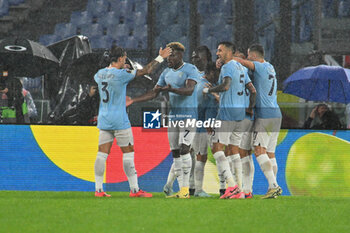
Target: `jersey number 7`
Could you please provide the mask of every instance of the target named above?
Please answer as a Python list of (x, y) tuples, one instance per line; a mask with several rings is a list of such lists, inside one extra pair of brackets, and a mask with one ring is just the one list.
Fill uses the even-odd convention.
[(275, 76), (271, 75), (269, 75), (269, 80), (273, 79), (272, 80), (272, 85), (270, 90), (268, 94), (270, 96), (272, 96), (274, 90), (275, 84), (276, 81)]

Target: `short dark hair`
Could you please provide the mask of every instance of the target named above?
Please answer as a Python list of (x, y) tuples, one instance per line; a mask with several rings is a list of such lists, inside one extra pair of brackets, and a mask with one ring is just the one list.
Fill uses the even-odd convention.
[(173, 50), (175, 50), (183, 52), (185, 51), (185, 48), (183, 44), (179, 42), (173, 42), (169, 43), (165, 46), (168, 47), (169, 47)]
[(245, 53), (243, 51), (245, 50), (240, 46), (238, 47), (237, 47), (236, 51), (240, 52), (241, 53)]
[(214, 62), (209, 62), (206, 68), (205, 73), (207, 74), (211, 72), (214, 72), (218, 70), (216, 66), (216, 63)]
[(211, 52), (207, 46), (204, 45), (197, 47), (195, 50), (196, 53), (202, 52), (206, 53), (206, 55), (208, 63), (211, 62), (212, 62), (212, 56)]
[(227, 48), (228, 48), (233, 52), (231, 53), (235, 53), (237, 49), (235, 44), (231, 42), (227, 41), (222, 41), (224, 42), (221, 42), (217, 45), (223, 45)]
[(118, 62), (118, 58), (125, 56), (126, 52), (125, 49), (122, 48), (115, 45), (113, 45), (110, 51), (109, 57), (110, 61), (110, 63), (114, 62)]
[(252, 52), (258, 53), (261, 57), (264, 57), (264, 47), (260, 44), (254, 44), (249, 47), (249, 51)]

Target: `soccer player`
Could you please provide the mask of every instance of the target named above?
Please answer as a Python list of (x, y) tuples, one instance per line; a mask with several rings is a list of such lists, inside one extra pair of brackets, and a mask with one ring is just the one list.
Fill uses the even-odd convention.
[(166, 48), (163, 50), (160, 48), (158, 57), (140, 70), (131, 70), (123, 69), (127, 55), (124, 49), (116, 46), (111, 48), (110, 59), (110, 63), (109, 67), (101, 69), (95, 74), (94, 78), (98, 86), (100, 97), (100, 103), (97, 126), (99, 130), (99, 144), (97, 156), (95, 163), (95, 196), (100, 197), (109, 197), (111, 196), (103, 191), (103, 180), (105, 169), (105, 164), (115, 137), (117, 141), (117, 144), (121, 149), (123, 153), (123, 167), (129, 182), (130, 188), (130, 197), (152, 197), (152, 194), (146, 192), (139, 189), (137, 175), (134, 163), (134, 156), (133, 137), (130, 122), (126, 110), (126, 86), (134, 77), (148, 74), (166, 58), (170, 55), (172, 49)]
[[(243, 67), (244, 78), (243, 80), (245, 87), (244, 92), (239, 93), (244, 96), (246, 110), (246, 114), (244, 119), (239, 123), (239, 131), (232, 134), (229, 144), (225, 149), (225, 155), (226, 155), (231, 167), (231, 171), (236, 182), (240, 190), (242, 190), (242, 165), (241, 158), (239, 152), (239, 145), (241, 144), (242, 140), (243, 133), (247, 131), (251, 127), (252, 123), (251, 119), (253, 110), (252, 110), (255, 106), (256, 90), (249, 77), (247, 68)], [(233, 56), (242, 56), (243, 54), (237, 49)], [(248, 98), (245, 97), (248, 96)]]
[[(190, 152), (192, 160), (192, 166), (190, 176), (189, 191), (190, 195), (205, 197), (211, 197), (202, 190), (204, 173), (204, 168), (207, 158), (207, 147), (208, 143), (203, 138), (207, 138), (206, 129), (197, 129)], [(205, 114), (201, 112), (206, 108), (201, 107), (203, 100), (203, 95), (202, 91), (205, 84), (209, 82), (204, 76), (210, 77), (208, 70), (208, 66), (212, 61), (212, 56), (210, 51), (207, 46), (199, 46), (193, 51), (192, 58), (192, 63), (196, 66), (200, 73), (201, 77), (196, 85), (195, 90), (197, 93), (198, 105), (198, 119), (204, 121)], [(168, 191), (173, 185), (175, 179), (174, 170), (172, 164), (169, 174), (167, 183), (164, 188), (164, 191), (167, 195), (173, 191)], [(206, 134), (199, 139), (199, 131)], [(199, 149), (201, 149), (201, 153), (199, 153)], [(198, 192), (194, 193), (196, 189)], [(215, 119), (215, 116), (211, 117)]]
[[(193, 64), (200, 70), (203, 75), (196, 87), (197, 91), (198, 99), (198, 120), (204, 121), (210, 119), (214, 119), (217, 114), (218, 105), (216, 100), (213, 95), (204, 95), (202, 91), (204, 87), (209, 86), (216, 84), (218, 75), (218, 70), (213, 62), (211, 61), (212, 57), (211, 53), (207, 46), (200, 46), (196, 48), (193, 54), (192, 59)], [(194, 172), (195, 184), (195, 191), (194, 195), (200, 197), (211, 197), (203, 189), (204, 170), (207, 159), (208, 142), (209, 142), (210, 135), (204, 127), (197, 129), (197, 130), (193, 144), (193, 148), (196, 155), (196, 160)]]
[(267, 193), (261, 198), (275, 198), (282, 194), (282, 190), (279, 186), (276, 180), (276, 175), (274, 174), (273, 167), (276, 167), (277, 172), (277, 165), (275, 157), (275, 150), (277, 143), (278, 136), (281, 124), (281, 119), (282, 117), (280, 109), (277, 103), (277, 86), (276, 73), (274, 67), (264, 59), (264, 47), (258, 44), (253, 44), (248, 50), (248, 60), (235, 57), (234, 59), (252, 71), (254, 75), (254, 84), (257, 90), (256, 109), (256, 118), (254, 128), (254, 133), (253, 142), (255, 153), (258, 163), (269, 183), (269, 188)]
[[(199, 80), (196, 86), (197, 95), (198, 101), (198, 120), (204, 121), (208, 119), (206, 115), (207, 107), (212, 107), (208, 104), (214, 99), (211, 95), (203, 95), (202, 89), (209, 83), (208, 79), (213, 78), (215, 70), (210, 69), (209, 71), (209, 66), (212, 62), (212, 56), (210, 51), (207, 46), (200, 46), (195, 49), (192, 55), (192, 62), (197, 68), (202, 76)], [(193, 168), (194, 192), (194, 196), (203, 197), (212, 197), (204, 191), (203, 188), (204, 170), (207, 159), (208, 140), (208, 136), (207, 132), (204, 127), (200, 127), (202, 128), (197, 129), (194, 139), (192, 147), (194, 155), (195, 166)], [(213, 117), (211, 118), (216, 118), (216, 113)], [(191, 187), (191, 181), (190, 183), (190, 189)], [(191, 194), (191, 188), (190, 191)]]
[[(239, 152), (241, 160), (242, 168), (242, 189), (245, 194), (245, 198), (251, 198), (253, 197), (252, 190), (254, 175), (255, 170), (254, 163), (252, 156), (253, 141), (254, 121), (254, 116), (249, 115), (247, 114), (245, 119), (244, 119), (246, 127), (246, 128), (242, 135), (241, 141), (239, 147)], [(246, 99), (249, 98), (250, 93), (246, 92)]]
[[(172, 51), (171, 55), (167, 58), (168, 66), (162, 73), (154, 89), (144, 95), (131, 99), (130, 104), (137, 102), (146, 101), (155, 98), (160, 91), (168, 91), (170, 100), (170, 109), (168, 131), (168, 137), (171, 151), (174, 159), (173, 166), (174, 173), (178, 181), (179, 181), (180, 191), (174, 195), (170, 195), (172, 187), (165, 186), (167, 197), (184, 198), (189, 198), (189, 180), (192, 163), (190, 152), (191, 144), (192, 144), (196, 128), (194, 127), (187, 127), (187, 122), (193, 122), (193, 120), (197, 119), (197, 109), (198, 105), (197, 95), (194, 90), (200, 76), (198, 69), (194, 65), (184, 62), (183, 59), (185, 48), (180, 42), (172, 42), (166, 45), (173, 50)], [(179, 122), (185, 122), (183, 126), (179, 125)]]
[[(226, 190), (226, 182), (224, 177), (222, 173), (221, 174), (219, 170), (218, 169), (219, 184), (219, 192), (220, 196), (224, 195)], [(221, 70), (221, 68), (224, 64), (222, 60), (219, 58), (217, 58), (216, 61), (216, 68), (219, 70)], [(216, 95), (215, 96), (218, 103), (220, 100), (220, 96), (216, 93), (212, 93)], [(218, 168), (218, 166), (216, 167)]]
[[(246, 114), (244, 121), (243, 119), (244, 129), (239, 146), (239, 153), (241, 160), (242, 189), (245, 194), (245, 198), (253, 198), (252, 192), (252, 188), (254, 176), (254, 164), (253, 159), (251, 154), (252, 150), (253, 125), (254, 121), (254, 117), (251, 111)], [(256, 92), (255, 88), (251, 82), (247, 84), (252, 85), (251, 89), (253, 89), (253, 93), (251, 94), (248, 87), (246, 86), (245, 93), (245, 99), (246, 107), (249, 108), (249, 104), (256, 99), (251, 97), (254, 95), (256, 96)], [(237, 51), (234, 55), (241, 58), (245, 59), (245, 55), (241, 51)], [(244, 66), (244, 71), (248, 77), (248, 69)], [(235, 172), (236, 176), (241, 173), (236, 171), (239, 170), (239, 167)], [(235, 179), (239, 179), (237, 176)]]
[[(214, 119), (217, 114), (217, 102), (213, 95), (203, 95), (202, 89), (208, 84), (212, 85), (217, 82), (218, 75), (216, 66), (212, 61), (212, 56), (208, 46), (198, 46), (192, 54), (192, 62), (197, 68), (202, 76), (198, 81), (195, 90), (197, 92), (198, 106), (198, 120), (204, 121), (210, 119)], [(199, 197), (212, 197), (203, 190), (204, 169), (207, 159), (207, 152), (209, 135), (204, 127), (202, 127), (197, 129), (193, 142), (191, 150), (192, 164), (190, 179), (189, 194)], [(175, 178), (173, 164), (169, 173), (167, 184), (163, 187), (166, 194), (170, 194)]]
[(241, 64), (233, 60), (233, 55), (236, 51), (236, 48), (234, 44), (230, 42), (220, 42), (217, 51), (217, 55), (220, 60), (224, 62), (224, 65), (222, 66), (219, 78), (219, 85), (214, 87), (207, 87), (203, 89), (203, 93), (219, 92), (220, 94), (219, 112), (217, 116), (217, 119), (222, 121), (221, 127), (215, 130), (213, 138), (213, 146), (212, 151), (218, 167), (219, 174), (222, 174), (226, 181), (228, 186), (224, 194), (219, 198), (244, 198), (244, 194), (240, 189), (234, 180), (231, 171), (229, 163), (225, 156), (224, 147), (230, 144), (235, 144), (236, 136), (235, 132), (241, 132), (241, 126), (240, 122), (244, 119), (246, 110), (245, 109), (245, 99), (243, 94), (245, 87), (245, 77), (244, 70)]
[(245, 198), (247, 199), (249, 198), (253, 198), (252, 189), (254, 177), (255, 168), (254, 166), (254, 162), (252, 156), (252, 149), (254, 122), (254, 121), (248, 118), (245, 118), (250, 121), (251, 121), (251, 123), (250, 127), (247, 131), (243, 133), (241, 142), (239, 146), (239, 153), (241, 158), (242, 168), (242, 189), (245, 194)]

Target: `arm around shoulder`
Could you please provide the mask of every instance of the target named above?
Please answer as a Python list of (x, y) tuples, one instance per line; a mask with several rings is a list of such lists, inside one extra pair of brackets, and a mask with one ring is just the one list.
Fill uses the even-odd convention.
[(252, 61), (245, 59), (240, 58), (238, 57), (234, 57), (233, 59), (238, 62), (240, 63), (247, 68), (253, 71), (255, 70), (255, 65)]

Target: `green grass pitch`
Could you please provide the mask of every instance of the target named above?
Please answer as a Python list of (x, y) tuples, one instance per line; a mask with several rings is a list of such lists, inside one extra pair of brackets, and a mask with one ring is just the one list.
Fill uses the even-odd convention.
[(263, 200), (256, 196), (252, 199), (240, 200), (220, 200), (217, 195), (213, 198), (166, 199), (162, 193), (154, 193), (154, 197), (150, 199), (134, 198), (129, 198), (127, 192), (111, 192), (112, 198), (95, 198), (92, 192), (39, 192), (17, 191), (0, 191), (0, 232), (4, 233), (11, 232), (99, 232), (184, 232), (282, 232), (350, 232), (350, 198), (323, 198), (282, 196), (276, 199)]

